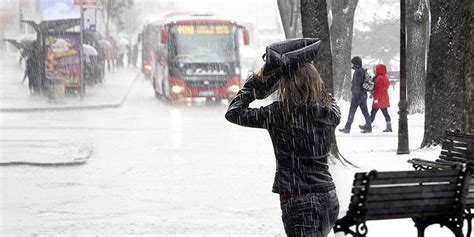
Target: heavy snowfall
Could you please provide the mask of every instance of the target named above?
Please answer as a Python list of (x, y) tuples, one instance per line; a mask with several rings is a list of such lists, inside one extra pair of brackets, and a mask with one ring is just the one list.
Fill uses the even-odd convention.
[[(278, 195), (270, 191), (275, 173), (275, 159), (270, 138), (266, 130), (245, 128), (229, 123), (224, 117), (229, 101), (225, 99), (188, 98), (170, 101), (155, 91), (157, 84), (147, 76), (141, 44), (137, 35), (143, 31), (144, 21), (154, 18), (153, 12), (185, 11), (190, 10), (211, 11), (237, 19), (247, 19), (247, 28), (252, 27), (249, 46), (239, 41), (240, 70), (242, 84), (249, 72), (258, 69), (263, 63), (261, 57), (267, 45), (285, 39), (276, 1), (232, 1), (226, 4), (215, 1), (147, 1), (135, 0), (131, 11), (123, 11), (123, 22), (112, 17), (109, 34), (127, 40), (128, 47), (123, 55), (123, 64), (108, 68), (105, 63), (100, 81), (85, 85), (85, 95), (79, 90), (61, 97), (55, 94), (36, 94), (24, 79), (27, 61), (20, 61), (21, 52), (10, 43), (3, 40), (0, 53), (0, 236), (285, 236)], [(372, 133), (361, 133), (357, 126), (366, 122), (358, 109), (350, 134), (344, 134), (337, 130), (344, 127), (351, 103), (341, 97), (337, 102), (341, 109), (342, 120), (336, 131), (336, 139), (341, 155), (358, 167), (331, 160), (329, 169), (335, 181), (340, 205), (339, 218), (343, 217), (348, 209), (355, 172), (413, 170), (407, 160), (414, 158), (434, 160), (440, 155), (441, 147), (420, 148), (423, 137), (425, 115), (421, 113), (408, 114), (408, 122), (410, 154), (397, 156), (399, 82), (394, 82), (388, 90), (391, 106), (388, 111), (392, 118), (393, 132), (384, 133), (385, 122), (380, 112), (374, 122)], [(372, 23), (378, 19), (399, 21), (399, 5), (393, 3), (383, 4), (376, 0), (359, 1), (355, 17), (355, 30), (361, 34), (371, 31)], [(40, 1), (17, 1), (0, 2), (0, 10), (9, 9), (13, 5), (16, 10), (24, 8), (22, 15), (47, 14), (43, 21), (79, 17), (77, 7), (64, 8), (74, 1), (62, 0), (56, 5), (44, 4)], [(418, 233), (411, 219), (394, 219), (368, 222), (368, 236), (414, 236)], [(35, 31), (25, 22), (18, 29), (13, 23), (0, 23), (3, 38), (23, 40), (35, 37)], [(432, 225), (425, 232), (426, 236), (452, 236), (449, 228)], [(105, 35), (105, 18), (97, 8), (96, 18), (97, 30)], [(399, 71), (398, 52), (386, 64), (390, 71)], [(270, 104), (274, 97), (253, 102), (251, 106), (256, 108)], [(374, 57), (365, 57), (368, 68), (379, 62)], [(132, 54), (134, 44), (137, 48), (136, 60)], [(329, 236), (345, 236), (340, 232)]]

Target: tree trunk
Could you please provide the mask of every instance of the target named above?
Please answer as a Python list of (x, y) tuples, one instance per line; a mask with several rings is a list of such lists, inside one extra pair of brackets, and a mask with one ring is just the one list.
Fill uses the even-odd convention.
[(294, 38), (299, 37), (298, 30), (301, 26), (300, 17), (300, 0), (278, 0), (277, 2), (279, 11), (286, 38)]
[(464, 118), (463, 114), (464, 110), (465, 78), (464, 67), (465, 61), (469, 59), (465, 49), (468, 44), (469, 22), (472, 13), (470, 7), (465, 7), (471, 5), (471, 0), (446, 1), (442, 0), (430, 0), (431, 20), (431, 32), (428, 56), (428, 68), (426, 80), (425, 109), (425, 128), (424, 137), (421, 146), (424, 147), (439, 144), (445, 130), (464, 129)]
[[(321, 43), (319, 55), (317, 57), (314, 62), (320, 73), (321, 77), (324, 82), (326, 91), (333, 93), (334, 89), (333, 84), (332, 57), (330, 45), (330, 37), (328, 21), (328, 14), (326, 0), (301, 0), (301, 9), (302, 31), (304, 37), (320, 38), (322, 42)], [(330, 158), (333, 162), (337, 160), (343, 164), (347, 163), (355, 166), (345, 159), (340, 153), (338, 148), (334, 129), (332, 133), (331, 150), (331, 154)]]
[(333, 60), (334, 91), (335, 98), (343, 97), (346, 100), (351, 100), (351, 95), (350, 89), (351, 87), (351, 55), (353, 31), (354, 15), (358, 0), (349, 0), (345, 1), (337, 0), (331, 0), (332, 23), (330, 29)]
[(407, 92), (408, 110), (410, 114), (419, 113), (424, 113), (424, 103), (425, 87), (426, 67), (427, 37), (429, 28), (429, 12), (427, 0), (407, 0), (407, 13), (406, 11), (407, 26), (406, 30), (407, 34), (407, 57)]
[(109, 27), (111, 11), (111, 0), (105, 0), (105, 4), (104, 5), (106, 13), (105, 31), (105, 36), (108, 37), (109, 37)]
[(471, 2), (470, 8), (470, 17), (468, 21), (469, 29), (470, 29), (467, 33), (467, 38), (465, 50), (465, 56), (466, 58), (464, 66), (464, 71), (465, 93), (465, 106), (464, 113), (465, 131), (469, 133), (474, 134), (474, 106), (473, 102), (474, 88), (473, 76), (474, 78), (474, 20), (473, 16), (474, 12), (474, 2)]
[(328, 22), (328, 16), (326, 0), (301, 0), (302, 33), (304, 37), (318, 38), (322, 41), (320, 47), (320, 51), (314, 62), (324, 82), (326, 90), (333, 93), (333, 81), (332, 58), (330, 44), (330, 38)]

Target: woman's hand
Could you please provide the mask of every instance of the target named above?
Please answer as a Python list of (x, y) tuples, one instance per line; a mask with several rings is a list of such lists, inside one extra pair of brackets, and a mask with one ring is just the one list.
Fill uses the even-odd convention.
[(266, 65), (264, 65), (260, 72), (255, 73), (250, 77), (253, 77), (254, 83), (253, 82), (255, 98), (258, 99), (263, 99), (267, 97), (275, 91), (277, 90), (278, 86), (277, 87), (279, 79), (280, 81), (281, 76), (276, 73), (271, 72), (264, 75), (263, 71), (265, 70)]

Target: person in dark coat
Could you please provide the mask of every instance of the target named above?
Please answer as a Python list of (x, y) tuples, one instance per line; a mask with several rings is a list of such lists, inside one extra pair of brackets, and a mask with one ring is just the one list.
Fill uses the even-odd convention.
[[(385, 118), (386, 124), (386, 129), (382, 132), (392, 132), (391, 120), (390, 116), (388, 112), (388, 107), (390, 107), (389, 97), (388, 93), (388, 89), (390, 86), (390, 82), (386, 74), (387, 70), (385, 64), (377, 64), (374, 68), (374, 73), (375, 75), (374, 82), (373, 101), (371, 113), (371, 122), (373, 122), (378, 111), (380, 109)], [(360, 126), (362, 130), (365, 127)]]
[(351, 89), (352, 95), (348, 118), (344, 128), (338, 131), (345, 133), (350, 133), (351, 128), (358, 106), (360, 108), (365, 119), (366, 123), (363, 127), (363, 133), (368, 133), (372, 131), (371, 121), (367, 106), (367, 92), (362, 86), (365, 80), (365, 70), (362, 66), (362, 59), (357, 56), (352, 58), (351, 62), (353, 65), (352, 67), (354, 70)]
[(138, 41), (137, 43), (133, 45), (131, 57), (132, 57), (131, 59), (131, 63), (133, 67), (136, 67), (138, 56)]
[[(279, 73), (272, 73), (268, 60), (261, 70), (249, 76), (242, 88), (231, 102), (225, 117), (228, 121), (245, 127), (262, 128), (268, 130), (272, 142), (277, 165), (272, 191), (279, 194), (285, 231), (288, 236), (327, 236), (335, 223), (339, 210), (339, 205), (334, 183), (327, 164), (330, 150), (333, 130), (340, 122), (340, 115), (339, 108), (329, 94), (325, 92), (323, 83), (317, 70), (312, 63), (304, 63), (287, 72)], [(266, 97), (277, 89), (279, 100), (267, 106), (258, 108), (249, 108), (249, 104), (257, 98), (261, 99)], [(292, 44), (292, 39), (287, 41)]]
[(26, 62), (25, 76), (28, 77), (28, 85), (30, 92), (30, 94), (35, 95), (37, 95), (41, 93), (40, 69), (40, 63), (38, 55), (38, 52), (37, 52), (34, 47), (32, 50), (29, 50)]

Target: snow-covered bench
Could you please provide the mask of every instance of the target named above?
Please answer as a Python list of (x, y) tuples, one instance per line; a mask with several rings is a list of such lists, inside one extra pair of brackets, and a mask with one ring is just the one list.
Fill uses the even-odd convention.
[(441, 153), (439, 157), (436, 161), (432, 161), (415, 158), (408, 160), (408, 163), (411, 163), (416, 170), (427, 170), (436, 169), (440, 170), (456, 168), (462, 168), (468, 163), (474, 164), (474, 135), (465, 133), (457, 132), (446, 131), (445, 137), (442, 143), (442, 149)]
[(467, 191), (471, 177), (471, 168), (458, 169), (418, 171), (378, 172), (374, 170), (368, 173), (356, 173), (354, 179), (351, 200), (348, 211), (345, 216), (337, 221), (333, 232), (342, 232), (359, 237), (366, 236), (368, 231), (366, 221), (405, 218), (412, 218), (418, 230), (418, 237), (424, 236), (424, 229), (430, 225), (437, 223), (447, 227), (457, 236), (463, 236), (462, 229), (464, 218), (464, 206), (468, 192)]

